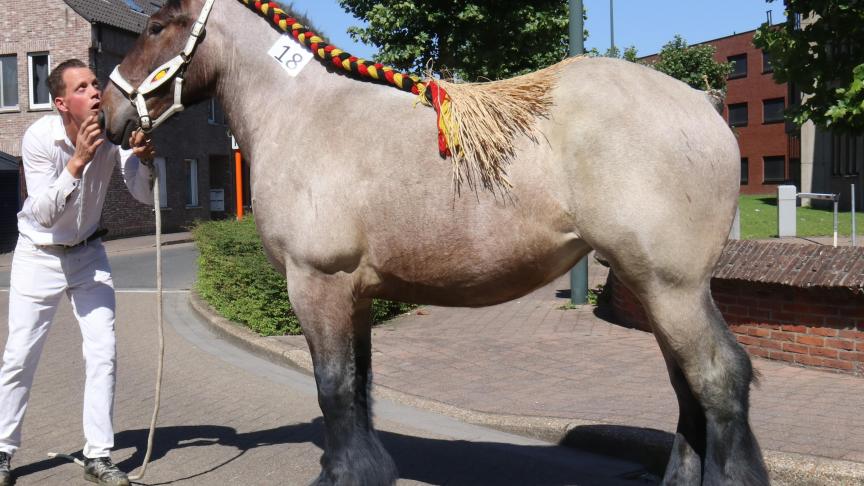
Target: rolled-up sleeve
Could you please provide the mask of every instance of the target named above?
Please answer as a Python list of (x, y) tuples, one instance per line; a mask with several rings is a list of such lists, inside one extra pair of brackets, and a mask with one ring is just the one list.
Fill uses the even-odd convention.
[(57, 167), (50, 154), (50, 148), (45, 146), (45, 141), (40, 139), (29, 129), (22, 140), (22, 161), (24, 169), (28, 195), (32, 200), (32, 216), (42, 227), (51, 228), (64, 212), (81, 184), (81, 180), (73, 176), (65, 167), (57, 174)]
[(140, 202), (150, 206), (153, 206), (153, 173), (154, 169), (140, 162), (139, 158), (133, 154), (133, 150), (125, 150), (119, 147), (117, 147), (121, 172), (128, 189), (134, 198)]

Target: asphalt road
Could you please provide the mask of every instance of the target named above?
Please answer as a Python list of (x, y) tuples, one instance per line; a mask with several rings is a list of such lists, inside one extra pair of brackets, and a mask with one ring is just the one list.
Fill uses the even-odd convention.
[[(189, 244), (165, 248), (165, 288), (174, 290), (165, 295), (166, 350), (162, 405), (152, 463), (142, 484), (236, 485), (307, 484), (316, 477), (323, 441), (322, 424), (311, 376), (262, 360), (215, 337), (190, 309), (185, 291), (193, 282), (195, 250)], [(642, 469), (634, 464), (551, 445), (539, 441), (466, 424), (444, 417), (382, 400), (376, 400), (376, 420), (385, 446), (393, 455), (401, 474), (400, 484), (543, 485), (584, 484), (588, 485), (645, 484), (638, 477)], [(19, 484), (86, 484), (77, 465), (45, 458), (47, 452), (79, 453), (83, 443), (81, 428), (81, 403), (83, 372), (79, 333), (68, 302), (64, 301), (49, 335), (34, 387), (23, 433), (23, 446), (12, 462)], [(117, 292), (118, 382), (115, 406), (115, 459), (125, 471), (135, 468), (143, 459), (154, 391), (156, 344), (156, 295), (151, 291), (153, 250), (111, 254)], [(0, 322), (7, 320), (8, 292), (0, 290)], [(0, 326), (0, 336), (5, 340), (6, 326)]]

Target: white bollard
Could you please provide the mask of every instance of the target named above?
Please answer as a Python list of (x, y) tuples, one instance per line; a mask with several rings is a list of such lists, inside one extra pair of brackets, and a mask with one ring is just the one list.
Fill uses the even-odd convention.
[(797, 198), (797, 190), (795, 186), (791, 185), (780, 185), (778, 189), (778, 237), (795, 237), (797, 233), (796, 208)]

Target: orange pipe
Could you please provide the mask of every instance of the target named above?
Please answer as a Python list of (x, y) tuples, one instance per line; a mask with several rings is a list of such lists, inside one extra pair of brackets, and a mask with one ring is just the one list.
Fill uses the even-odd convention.
[(236, 205), (237, 221), (242, 221), (244, 213), (243, 206), (243, 181), (242, 160), (242, 156), (240, 150), (235, 150), (235, 174), (236, 192), (235, 190), (236, 198)]

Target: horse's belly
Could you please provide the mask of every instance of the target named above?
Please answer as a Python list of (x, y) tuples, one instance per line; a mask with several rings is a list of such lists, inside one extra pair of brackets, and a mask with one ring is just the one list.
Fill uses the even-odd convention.
[(413, 303), (448, 306), (482, 306), (498, 304), (520, 297), (548, 283), (568, 270), (583, 256), (590, 252), (590, 246), (573, 234), (561, 235), (553, 241), (523, 241), (521, 245), (508, 245), (506, 241), (488, 245), (483, 251), (451, 245), (439, 249), (419, 248), (407, 254), (389, 259), (387, 264), (376, 270), (382, 281), (373, 291), (377, 297)]

